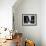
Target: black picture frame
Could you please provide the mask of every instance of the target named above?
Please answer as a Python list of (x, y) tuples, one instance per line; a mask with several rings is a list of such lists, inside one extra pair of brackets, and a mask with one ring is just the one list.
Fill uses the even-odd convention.
[(37, 14), (22, 14), (22, 26), (36, 26), (37, 24)]

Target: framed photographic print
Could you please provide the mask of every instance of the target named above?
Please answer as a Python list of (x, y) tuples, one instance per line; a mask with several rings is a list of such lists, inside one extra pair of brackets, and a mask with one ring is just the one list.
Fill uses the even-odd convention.
[(37, 14), (22, 14), (22, 25), (25, 26), (36, 26), (37, 24)]

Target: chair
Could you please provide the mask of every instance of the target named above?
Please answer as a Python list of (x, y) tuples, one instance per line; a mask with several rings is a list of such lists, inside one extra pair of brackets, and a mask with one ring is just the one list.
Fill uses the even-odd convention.
[(16, 46), (21, 46), (22, 44), (22, 33), (15, 33), (15, 38), (14, 36), (15, 40)]

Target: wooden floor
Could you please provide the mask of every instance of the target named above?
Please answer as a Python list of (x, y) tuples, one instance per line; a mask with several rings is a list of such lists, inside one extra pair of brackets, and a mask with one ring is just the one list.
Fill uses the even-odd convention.
[(15, 39), (11, 40), (6, 40), (6, 42), (2, 43), (0, 46), (16, 46), (15, 43)]

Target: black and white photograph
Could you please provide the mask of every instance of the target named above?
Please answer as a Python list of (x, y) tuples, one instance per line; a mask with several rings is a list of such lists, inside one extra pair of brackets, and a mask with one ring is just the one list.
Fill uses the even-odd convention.
[(37, 25), (37, 14), (22, 14), (22, 22), (23, 20), (22, 25), (29, 26), (33, 26)]

